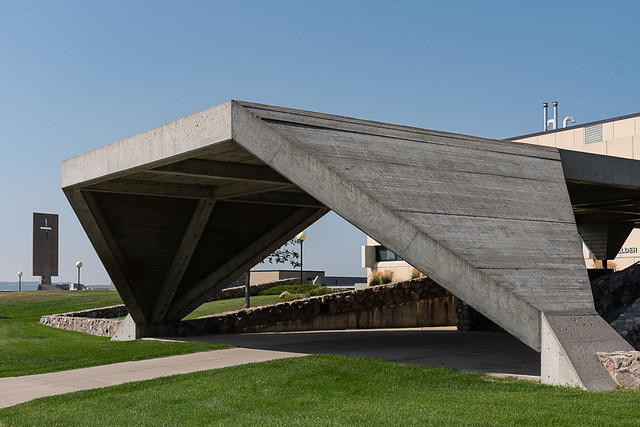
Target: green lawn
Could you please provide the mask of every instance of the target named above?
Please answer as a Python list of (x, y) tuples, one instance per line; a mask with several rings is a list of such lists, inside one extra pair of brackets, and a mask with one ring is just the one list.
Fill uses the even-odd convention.
[(60, 425), (77, 426), (90, 424), (95, 426), (156, 425), (186, 426), (197, 425), (512, 425), (638, 425), (640, 421), (640, 391), (584, 392), (576, 389), (546, 386), (526, 381), (494, 379), (486, 379), (483, 374), (465, 373), (447, 369), (401, 364), (371, 359), (321, 355), (302, 357), (171, 377), (40, 399), (0, 411), (0, 425)]
[(121, 300), (116, 292), (101, 291), (72, 292), (68, 291), (40, 291), (36, 292), (0, 292), (0, 377), (23, 375), (64, 370), (132, 360), (136, 360), (225, 348), (226, 346), (189, 342), (166, 342), (142, 340), (127, 342), (114, 342), (105, 337), (99, 337), (77, 332), (62, 330), (38, 324), (41, 315), (121, 304)]
[[(185, 319), (190, 319), (212, 314), (225, 312), (239, 310), (244, 308), (244, 298), (238, 298), (234, 299), (224, 300), (209, 302), (204, 304), (185, 317)], [(250, 303), (251, 307), (255, 307), (274, 304), (280, 302), (278, 295), (266, 295), (262, 296), (251, 296)]]

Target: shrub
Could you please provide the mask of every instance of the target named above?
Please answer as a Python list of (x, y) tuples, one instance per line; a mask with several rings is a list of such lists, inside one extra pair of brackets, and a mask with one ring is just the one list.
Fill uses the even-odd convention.
[(333, 290), (327, 287), (319, 286), (315, 288), (306, 293), (305, 294), (309, 296), (317, 296), (329, 294), (333, 292)]
[(292, 293), (305, 293), (310, 291), (321, 286), (318, 285), (310, 284), (305, 285), (279, 285), (259, 292), (259, 295), (278, 295), (285, 291)]
[(381, 272), (381, 276), (380, 276), (382, 285), (383, 284), (387, 284), (392, 282), (393, 281), (394, 273), (392, 270), (385, 270)]
[(411, 276), (410, 277), (411, 279), (415, 279), (423, 276), (423, 275), (420, 271), (415, 268), (413, 268), (411, 272)]
[[(616, 264), (614, 261), (609, 260), (608, 262), (607, 260), (607, 269), (617, 270), (616, 269), (617, 265)], [(602, 269), (603, 267), (603, 261), (601, 260), (594, 260), (594, 268), (598, 269)]]
[(302, 298), (302, 296), (297, 294), (293, 294), (287, 291), (283, 291), (279, 296), (280, 301), (287, 302), (287, 301), (291, 301)]
[[(259, 292), (259, 295), (279, 295), (282, 301), (289, 301), (293, 299), (306, 298), (306, 297), (323, 295), (333, 293), (332, 289), (323, 286), (310, 284), (311, 285), (281, 285)], [(283, 294), (294, 295), (294, 298), (286, 300), (283, 299)], [(286, 298), (290, 298), (287, 295)]]
[(380, 271), (373, 272), (371, 278), (369, 282), (369, 286), (374, 286), (382, 284), (387, 284), (392, 282), (394, 274), (393, 270), (386, 270)]
[(370, 280), (369, 281), (369, 286), (376, 286), (381, 284), (381, 280), (380, 277), (379, 272), (373, 272)]

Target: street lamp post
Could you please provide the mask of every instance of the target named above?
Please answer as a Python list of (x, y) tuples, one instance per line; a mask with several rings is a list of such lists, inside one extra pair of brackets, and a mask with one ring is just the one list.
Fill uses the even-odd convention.
[(245, 303), (244, 308), (246, 309), (250, 308), (250, 277), (248, 274), (246, 278), (245, 289)]
[(303, 243), (306, 238), (306, 234), (304, 232), (300, 232), (296, 237), (296, 238), (300, 243), (300, 283), (302, 286), (303, 282)]
[(75, 265), (76, 266), (78, 270), (77, 279), (77, 283), (76, 290), (79, 290), (80, 282), (80, 271), (83, 265), (83, 264), (81, 261), (77, 261)]
[(23, 274), (22, 270), (21, 272), (20, 270), (17, 274), (19, 278), (19, 291), (21, 291), (21, 281)]

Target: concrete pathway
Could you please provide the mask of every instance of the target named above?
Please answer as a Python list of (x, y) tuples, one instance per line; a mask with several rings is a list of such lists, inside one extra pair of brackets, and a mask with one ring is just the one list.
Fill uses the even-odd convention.
[(0, 408), (4, 408), (45, 396), (57, 395), (82, 390), (86, 390), (179, 374), (183, 374), (250, 363), (286, 358), (304, 356), (304, 353), (300, 353), (244, 348), (233, 348), (160, 358), (112, 364), (66, 371), (16, 377), (0, 378)]
[(540, 378), (540, 355), (507, 333), (487, 331), (460, 333), (454, 327), (437, 327), (433, 328), (415, 328), (290, 332), (200, 336), (186, 338), (182, 340), (227, 344), (238, 348), (197, 353), (78, 369), (74, 370), (18, 377), (0, 378), (0, 409), (41, 397), (110, 386), (123, 383), (257, 362), (315, 354), (330, 354), (378, 358), (395, 362), (434, 366), (443, 366), (465, 371), (480, 371), (501, 376), (512, 376), (529, 379)]

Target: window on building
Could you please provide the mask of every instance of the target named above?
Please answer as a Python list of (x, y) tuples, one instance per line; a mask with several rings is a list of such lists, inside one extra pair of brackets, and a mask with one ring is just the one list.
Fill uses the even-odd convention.
[(376, 246), (376, 250), (375, 252), (376, 258), (376, 262), (387, 261), (402, 261), (402, 258), (401, 258), (394, 253), (394, 252), (383, 246)]

